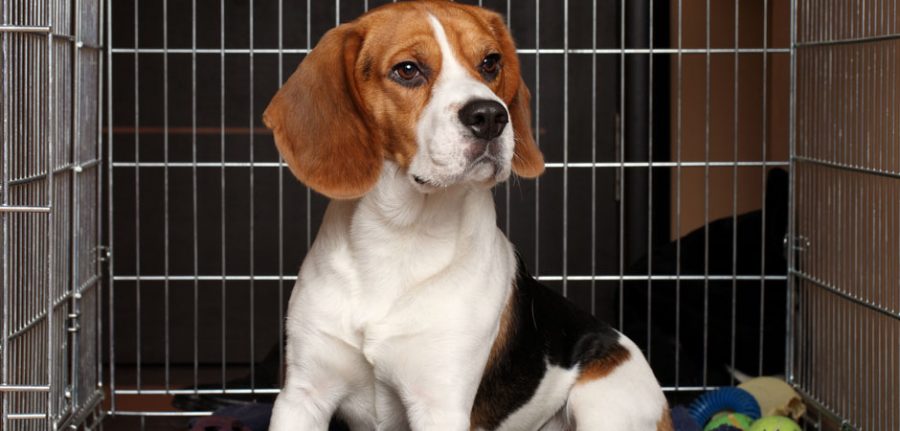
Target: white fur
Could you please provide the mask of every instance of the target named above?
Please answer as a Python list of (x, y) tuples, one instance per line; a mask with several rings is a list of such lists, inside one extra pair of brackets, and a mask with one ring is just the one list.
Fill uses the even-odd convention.
[(459, 119), (457, 113), (467, 102), (477, 99), (494, 100), (506, 107), (505, 103), (482, 82), (475, 79), (457, 59), (450, 45), (442, 25), (435, 16), (429, 15), (429, 20), (433, 28), (436, 40), (441, 50), (441, 71), (432, 89), (431, 98), (422, 113), (417, 126), (417, 140), (418, 150), (409, 167), (409, 174), (427, 180), (428, 184), (416, 186), (426, 192), (465, 180), (480, 183), (486, 183), (490, 186), (509, 177), (514, 144), (513, 124), (508, 124), (493, 144), (498, 146), (497, 156), (492, 159), (485, 153), (485, 163), (471, 163), (465, 152), (474, 139)]
[(574, 386), (569, 396), (568, 407), (569, 413), (578, 429), (597, 431), (655, 431), (667, 405), (666, 400), (653, 373), (639, 348), (628, 338), (621, 336), (619, 341), (630, 353), (629, 359), (618, 366), (608, 375), (602, 378)]
[(388, 162), (376, 187), (358, 201), (333, 201), (329, 206), (314, 245), (303, 264), (289, 304), (287, 323), (287, 379), (274, 409), (271, 430), (324, 430), (335, 409), (362, 422), (382, 423), (379, 429), (396, 430), (406, 418), (412, 430), (466, 430), (469, 426), (469, 416), (484, 364), (499, 327), (499, 319), (510, 291), (515, 262), (511, 245), (497, 228), (491, 192), (466, 185), (450, 186), (439, 193), (424, 194), (416, 190), (396, 166)]

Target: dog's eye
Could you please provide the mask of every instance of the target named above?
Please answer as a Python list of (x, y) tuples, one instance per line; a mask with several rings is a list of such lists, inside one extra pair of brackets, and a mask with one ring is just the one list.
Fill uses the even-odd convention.
[(481, 64), (480, 69), (481, 74), (485, 80), (490, 81), (494, 79), (497, 75), (500, 69), (500, 61), (501, 57), (500, 54), (494, 53), (488, 55), (483, 59)]
[(419, 66), (416, 63), (409, 61), (399, 63), (393, 67), (391, 75), (393, 80), (405, 86), (414, 87), (422, 84), (425, 82), (425, 78)]

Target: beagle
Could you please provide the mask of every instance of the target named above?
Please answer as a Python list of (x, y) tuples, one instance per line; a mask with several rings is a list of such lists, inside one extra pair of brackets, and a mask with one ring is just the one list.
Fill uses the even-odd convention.
[(286, 380), (274, 407), (270, 430), (326, 430), (333, 414), (339, 415), (354, 430), (604, 430), (627, 431), (671, 430), (666, 401), (651, 370), (635, 343), (534, 281), (497, 225), (491, 187), (514, 173), (529, 179), (543, 173), (543, 157), (532, 138), (528, 90), (521, 79), (515, 47), (500, 15), (475, 7), (440, 1), (388, 4), (327, 32), (271, 101), (263, 116), (281, 154), (296, 178), (331, 199), (316, 239), (300, 269), (287, 311)]

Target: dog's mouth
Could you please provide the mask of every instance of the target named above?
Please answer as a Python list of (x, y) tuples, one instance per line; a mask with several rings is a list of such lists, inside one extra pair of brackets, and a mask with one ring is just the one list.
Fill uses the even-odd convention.
[[(475, 162), (462, 174), (455, 177), (456, 180), (464, 178), (471, 173), (474, 169), (486, 167), (491, 171), (480, 175), (477, 181), (479, 183), (486, 181), (493, 183), (504, 180), (501, 178), (502, 166), (495, 160), (487, 158)], [(410, 177), (415, 184), (421, 187), (425, 190), (432, 190), (444, 188), (459, 181), (442, 182), (440, 179), (433, 179), (420, 176), (412, 173)]]

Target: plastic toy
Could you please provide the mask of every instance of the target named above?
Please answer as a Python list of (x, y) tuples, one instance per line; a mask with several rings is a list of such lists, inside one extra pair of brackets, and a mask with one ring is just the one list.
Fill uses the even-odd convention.
[(706, 426), (705, 425), (704, 431), (717, 431), (723, 426), (727, 425), (735, 429), (742, 430), (749, 430), (754, 421), (753, 419), (746, 415), (739, 413), (724, 412), (714, 416)]
[(800, 426), (790, 418), (782, 416), (769, 416), (760, 419), (753, 423), (753, 424), (748, 431), (801, 431)]
[(800, 396), (787, 383), (780, 379), (772, 377), (759, 377), (747, 381), (738, 386), (753, 395), (759, 404), (763, 416), (785, 416), (790, 417), (796, 420), (803, 416), (806, 409)]
[(675, 431), (701, 431), (702, 427), (697, 423), (687, 408), (680, 406), (676, 406), (671, 409), (670, 413)]
[(707, 423), (716, 413), (723, 412), (733, 412), (745, 415), (755, 420), (761, 416), (759, 404), (753, 396), (748, 392), (742, 389), (734, 387), (728, 387), (704, 394), (693, 403), (690, 407), (691, 414), (696, 421), (701, 424)]

